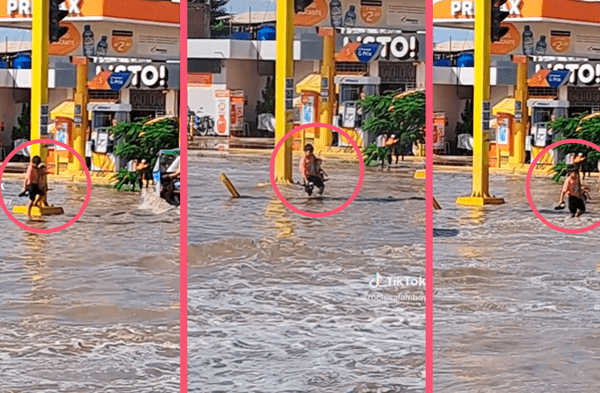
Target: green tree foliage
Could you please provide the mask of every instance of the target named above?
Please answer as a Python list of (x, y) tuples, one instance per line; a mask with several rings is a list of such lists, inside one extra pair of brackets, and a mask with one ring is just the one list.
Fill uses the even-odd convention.
[(31, 114), (29, 104), (23, 104), (21, 112), (17, 120), (17, 126), (13, 128), (12, 136), (12, 140), (23, 139), (30, 139), (31, 129)]
[(221, 20), (218, 20), (218, 18), (230, 15), (227, 11), (226, 7), (230, 0), (211, 0), (210, 4), (211, 22), (211, 28), (217, 31), (222, 30), (226, 25), (225, 21)]
[(370, 132), (377, 136), (390, 132), (393, 128), (393, 119), (392, 112), (389, 110), (392, 105), (394, 94), (386, 94), (388, 95), (376, 96), (366, 96), (364, 100), (358, 102), (358, 107), (362, 109), (365, 117), (362, 126), (363, 130)]
[[(119, 123), (111, 129), (111, 134), (116, 142), (117, 141), (114, 152), (115, 156), (121, 157), (128, 161), (135, 160), (139, 161), (144, 160), (149, 164), (148, 170), (152, 170), (156, 162), (160, 150), (177, 148), (179, 143), (179, 125), (177, 121), (169, 118), (153, 122), (145, 123), (145, 121), (125, 122)], [(119, 190), (129, 187), (133, 190), (139, 181), (140, 173), (132, 173), (123, 168), (116, 174), (115, 179), (116, 183), (115, 187)]]
[(264, 89), (261, 93), (262, 97), (262, 101), (258, 102), (256, 108), (256, 113), (257, 115), (266, 113), (275, 114), (275, 79), (268, 76), (267, 82)]
[(425, 108), (426, 102), (424, 91), (417, 91), (398, 99), (394, 99), (392, 105), (393, 133), (399, 136), (400, 143), (411, 146), (415, 143), (425, 143), (425, 130), (426, 112)]
[(467, 134), (473, 135), (473, 115), (474, 117), (473, 108), (473, 100), (467, 100), (464, 111), (461, 114), (461, 122), (459, 123), (456, 131), (457, 135), (466, 133)]
[[(368, 131), (377, 136), (384, 134), (393, 134), (398, 136), (400, 145), (406, 147), (418, 142), (424, 143), (425, 139), (424, 133), (426, 116), (425, 105), (425, 93), (421, 90), (398, 95), (394, 93), (380, 96), (368, 96), (363, 100), (358, 102), (358, 107), (362, 109), (365, 116), (362, 126), (363, 130)], [(382, 165), (386, 161), (391, 162), (391, 151), (390, 147), (379, 148), (372, 144), (364, 151), (366, 164), (381, 159)]]
[[(560, 134), (560, 138), (555, 138), (555, 141), (567, 139), (579, 139), (591, 142), (600, 146), (600, 116), (586, 119), (587, 114), (580, 114), (572, 117), (557, 117), (554, 121), (549, 123), (549, 127), (552, 129), (554, 134)], [(587, 158), (584, 168), (587, 172), (595, 169), (600, 158), (600, 152), (592, 148), (581, 144), (573, 143), (559, 146), (555, 148), (565, 154), (574, 154), (583, 153)], [(553, 179), (559, 183), (562, 177), (567, 173), (567, 166), (564, 162), (560, 162), (554, 169), (556, 174)]]
[(379, 147), (374, 144), (370, 144), (363, 152), (363, 156), (366, 167), (377, 166), (380, 162), (383, 169), (386, 162), (390, 165), (392, 160), (391, 149), (390, 147)]

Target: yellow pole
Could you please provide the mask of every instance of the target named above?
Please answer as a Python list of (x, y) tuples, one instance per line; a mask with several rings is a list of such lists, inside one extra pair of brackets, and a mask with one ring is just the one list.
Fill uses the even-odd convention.
[[(491, 120), (490, 91), (490, 69), (491, 63), (490, 59), (491, 31), (491, 2), (487, 0), (476, 0), (475, 31), (474, 106), (474, 122), (473, 171), (472, 195), (468, 197), (459, 197), (456, 203), (462, 205), (479, 206), (487, 204), (500, 204), (505, 202), (500, 198), (492, 198), (489, 193), (489, 162), (488, 158), (489, 146), (489, 124), (485, 130), (482, 122)], [(484, 120), (484, 110), (489, 116)]]
[[(42, 124), (41, 125), (42, 105), (47, 109), (48, 99), (48, 67), (49, 23), (49, 0), (33, 0), (32, 31), (32, 65), (31, 74), (32, 78), (31, 97), (31, 140), (39, 139), (43, 137), (41, 130)], [(37, 144), (31, 146), (31, 156), (38, 155), (45, 161), (46, 157), (46, 150), (41, 145)], [(49, 117), (49, 113), (45, 113), (47, 120)]]
[[(77, 66), (77, 83), (74, 101), (76, 111), (74, 120), (81, 120), (74, 123), (73, 130), (73, 148), (81, 157), (85, 159), (85, 153), (86, 133), (88, 126), (87, 104), (88, 100), (88, 91), (87, 87), (88, 77), (88, 65), (87, 58), (77, 58), (73, 61)], [(83, 168), (80, 162), (73, 156), (71, 161), (69, 163), (69, 170), (75, 172), (82, 171)]]
[[(320, 123), (332, 124), (333, 120), (333, 114), (335, 99), (334, 89), (335, 67), (335, 28), (323, 29), (323, 58), (321, 70), (321, 76), (322, 80), (327, 80), (327, 88), (328, 94), (327, 101), (323, 103), (323, 97), (320, 103)], [(319, 137), (315, 142), (315, 147), (323, 148), (332, 145), (332, 130), (325, 128), (321, 128), (319, 132)]]
[[(519, 56), (514, 59), (517, 64), (517, 82), (515, 96), (515, 105), (518, 105), (515, 109), (515, 114), (518, 112), (522, 113), (521, 119), (515, 118), (514, 122), (513, 149), (513, 155), (509, 159), (510, 163), (515, 166), (519, 166), (525, 163), (525, 154), (526, 146), (525, 142), (526, 138), (526, 129), (528, 122), (528, 110), (527, 106), (528, 94), (528, 82), (527, 78), (528, 70), (528, 56)], [(520, 104), (520, 112), (518, 106)]]
[[(293, 74), (293, 49), (294, 27), (294, 0), (278, 1), (277, 8), (277, 24), (276, 28), (277, 36), (276, 85), (276, 124), (275, 141), (277, 145), (292, 128), (293, 116), (293, 93), (294, 89)], [(288, 138), (276, 156), (275, 171), (275, 178), (278, 183), (293, 183), (292, 166), (293, 162), (292, 157), (292, 138)]]

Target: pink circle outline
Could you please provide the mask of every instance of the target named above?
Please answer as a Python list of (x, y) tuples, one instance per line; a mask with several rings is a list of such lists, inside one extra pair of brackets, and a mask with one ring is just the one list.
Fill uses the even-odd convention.
[[(284, 136), (277, 144), (272, 155), (270, 165), (270, 177), (271, 183), (276, 194), (282, 203), (291, 210), (303, 216), (313, 218), (319, 218), (331, 216), (344, 210), (352, 203), (359, 193), (363, 183), (365, 172), (365, 164), (359, 147), (354, 140), (345, 132), (339, 128), (325, 123), (310, 123), (293, 129)], [(340, 134), (346, 138), (351, 144), (359, 157), (360, 169), (359, 180), (356, 189), (350, 198), (342, 205), (337, 208), (327, 212), (317, 213), (307, 212), (297, 208), (287, 201), (280, 192), (277, 186), (274, 172), (276, 157), (278, 152), (285, 142), (297, 132), (309, 128), (317, 128), (315, 127), (327, 128)]]
[(526, 182), (526, 193), (529, 204), (537, 218), (550, 228), (560, 232), (574, 234), (583, 233), (594, 229), (600, 226), (600, 221), (587, 227), (572, 229), (565, 228), (552, 224), (539, 213), (532, 199), (530, 186), (532, 174), (538, 161), (542, 158), (542, 156), (555, 147), (567, 144), (576, 143), (585, 145), (591, 147), (600, 152), (600, 147), (588, 141), (577, 139), (567, 139), (555, 142), (542, 150), (533, 160), (528, 171)]
[(77, 158), (82, 165), (86, 176), (87, 184), (87, 188), (85, 200), (80, 210), (74, 218), (62, 225), (54, 228), (44, 229), (32, 228), (18, 221), (6, 207), (0, 189), (0, 206), (11, 221), (21, 228), (33, 233), (44, 234), (49, 234), (58, 232), (67, 228), (73, 224), (82, 216), (90, 201), (92, 188), (91, 183), (91, 176), (86, 164), (82, 157), (72, 148), (66, 144), (55, 140), (47, 139), (37, 139), (20, 145), (7, 156), (0, 167), (0, 181), (7, 165), (11, 158), (19, 151), (26, 147), (36, 144), (40, 144), (44, 143), (57, 145), (68, 150), (70, 152)]

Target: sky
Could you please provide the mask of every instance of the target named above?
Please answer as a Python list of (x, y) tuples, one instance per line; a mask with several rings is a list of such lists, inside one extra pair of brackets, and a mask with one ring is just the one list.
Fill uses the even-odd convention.
[(19, 41), (23, 39), (30, 40), (31, 38), (31, 33), (29, 30), (13, 29), (0, 28), (0, 39), (3, 41), (7, 39), (9, 41)]

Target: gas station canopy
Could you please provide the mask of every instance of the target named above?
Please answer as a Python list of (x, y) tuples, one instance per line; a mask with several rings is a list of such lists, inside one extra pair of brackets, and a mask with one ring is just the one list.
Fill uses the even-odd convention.
[[(600, 56), (600, 3), (581, 0), (510, 0), (502, 7), (505, 11), (511, 13), (502, 25), (509, 28), (509, 32), (500, 41), (491, 45), (492, 54), (500, 55), (519, 54), (542, 56), (574, 56), (587, 57)], [(475, 2), (471, 0), (434, 0), (433, 15), (435, 26), (468, 29), (472, 29), (474, 24), (475, 8)]]

